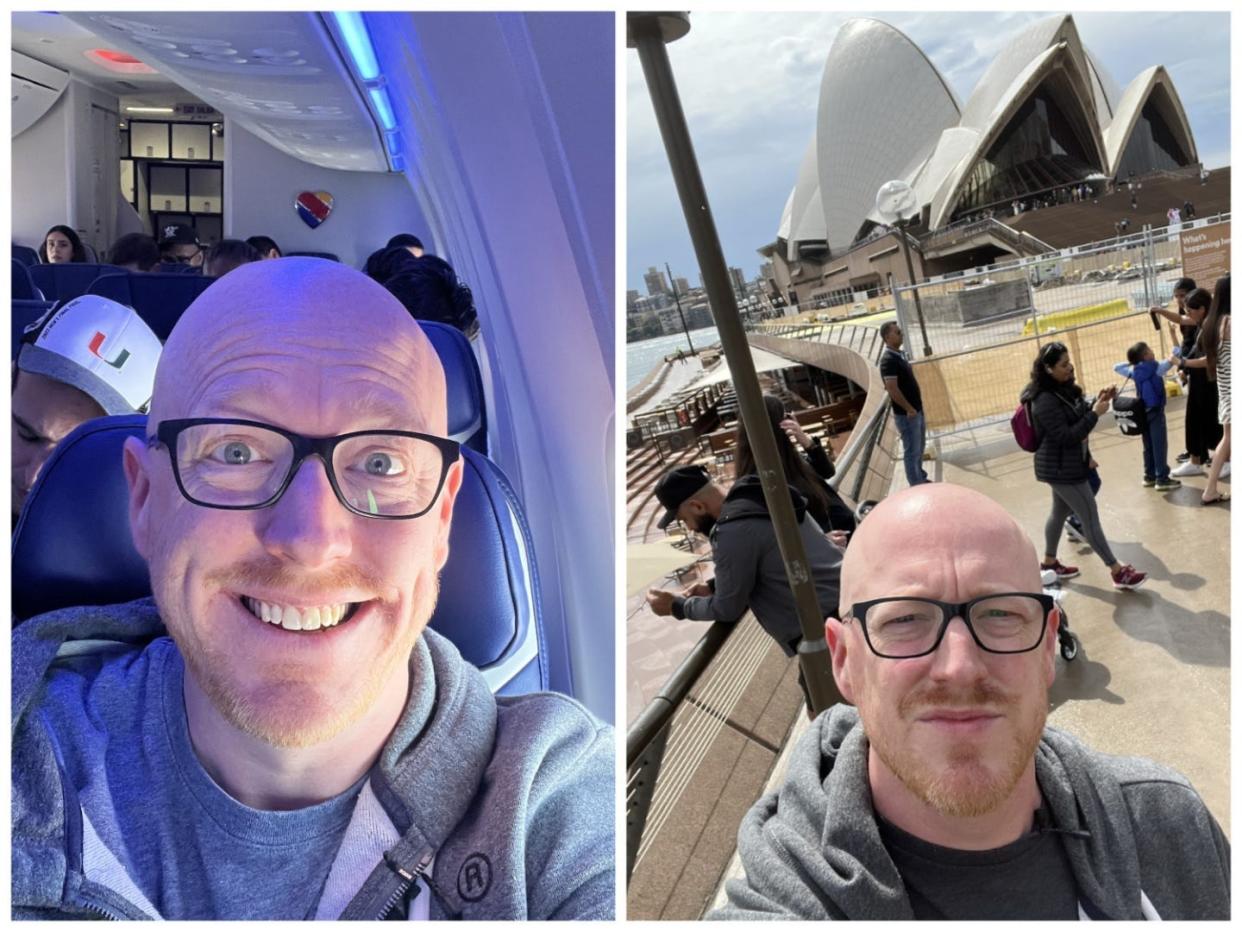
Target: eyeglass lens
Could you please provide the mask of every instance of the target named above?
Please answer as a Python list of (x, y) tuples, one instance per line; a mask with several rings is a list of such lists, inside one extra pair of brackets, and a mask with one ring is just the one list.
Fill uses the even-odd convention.
[[(207, 424), (188, 427), (179, 434), (176, 456), (180, 478), (188, 496), (204, 504), (237, 507), (257, 506), (271, 499), (287, 481), (295, 451), (290, 440), (279, 433), (260, 427), (232, 424)], [(368, 515), (403, 516), (417, 514), (431, 505), (438, 488), (443, 468), (443, 455), (437, 446), (423, 439), (381, 434), (363, 434), (340, 441), (334, 449), (331, 466), (341, 493), (351, 506)]]
[[(930, 651), (935, 643), (944, 620), (944, 611), (934, 603), (911, 599), (894, 599), (875, 604), (868, 609), (864, 620), (872, 647), (876, 652), (894, 657), (916, 656)], [(969, 621), (978, 639), (987, 649), (999, 652), (1019, 652), (1032, 649), (1040, 642), (1046, 615), (1040, 600), (1029, 596), (1008, 595), (978, 600), (971, 608)]]

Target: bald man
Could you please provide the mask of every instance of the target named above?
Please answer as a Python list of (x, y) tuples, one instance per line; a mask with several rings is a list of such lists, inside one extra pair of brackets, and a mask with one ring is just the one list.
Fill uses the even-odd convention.
[(840, 612), (825, 623), (836, 681), (847, 702), (823, 713), (792, 751), (785, 785), (750, 809), (739, 831), (739, 852), (747, 876), (728, 883), (729, 903), (715, 919), (1224, 919), (1229, 917), (1229, 846), (1220, 828), (1186, 778), (1156, 763), (1096, 753), (1046, 722), (1059, 616), (1052, 600), (1042, 594), (1035, 548), (1010, 516), (981, 494), (945, 483), (908, 488), (877, 506), (859, 527), (843, 560)]
[(15, 666), (13, 900), (17, 917), (218, 919), (447, 918), (608, 918), (613, 914), (612, 733), (575, 702), (552, 693), (498, 700), (450, 643), (425, 628), (434, 608), (462, 467), (456, 443), (446, 439), (445, 379), (436, 354), (419, 326), (382, 287), (339, 263), (291, 258), (242, 266), (206, 290), (173, 329), (157, 372), (146, 441), (127, 441), (124, 453), (134, 543), (149, 565), (154, 598), (124, 605), (61, 611), (30, 620), (14, 630)]

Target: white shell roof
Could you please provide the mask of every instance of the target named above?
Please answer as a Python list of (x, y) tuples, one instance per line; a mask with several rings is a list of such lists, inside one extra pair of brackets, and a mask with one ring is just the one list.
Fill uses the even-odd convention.
[[(1113, 172), (1144, 103), (1152, 93), (1168, 93), (1177, 117), (1173, 126), (1194, 160), (1198, 157), (1189, 123), (1167, 72), (1159, 65), (1144, 71), (1122, 94), (1114, 80), (1082, 44), (1071, 15), (1057, 14), (1038, 19), (1019, 31), (987, 68), (964, 107), (960, 107), (935, 67), (909, 39), (888, 24), (869, 19), (850, 19), (840, 28), (830, 50), (821, 81), (816, 135), (800, 166), (798, 180), (782, 217), (781, 230), (793, 256), (798, 241), (827, 239), (834, 251), (849, 246), (865, 219), (880, 222), (874, 208), (875, 193), (884, 182), (898, 177), (910, 182), (922, 207), (931, 207), (929, 225), (934, 229), (946, 222), (954, 210), (963, 180), (1032, 92), (1056, 69), (1062, 67), (1090, 128), (1087, 150), (1095, 149), (1106, 172)], [(811, 208), (817, 200), (822, 202), (822, 215)]]
[(1176, 134), (1193, 161), (1198, 161), (1197, 151), (1182, 104), (1170, 77), (1164, 67), (1157, 65), (1144, 70), (1128, 85), (1117, 106), (1115, 118), (1104, 133), (1108, 174), (1115, 173), (1143, 107), (1157, 90), (1167, 93), (1177, 118), (1169, 127)]
[(958, 123), (959, 108), (943, 78), (919, 48), (893, 26), (871, 19), (856, 19), (845, 22), (837, 32), (824, 69), (820, 92), (816, 140), (816, 154), (826, 238), (834, 249), (850, 245), (864, 219), (872, 212), (879, 186), (902, 175), (912, 162), (930, 156), (941, 131)]

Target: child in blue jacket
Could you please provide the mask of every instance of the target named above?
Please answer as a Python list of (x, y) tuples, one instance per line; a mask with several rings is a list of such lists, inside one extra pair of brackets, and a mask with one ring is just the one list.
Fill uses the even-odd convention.
[(1166, 395), (1164, 376), (1172, 366), (1180, 350), (1175, 349), (1173, 358), (1157, 361), (1153, 350), (1144, 342), (1138, 342), (1127, 350), (1127, 363), (1117, 363), (1114, 368), (1117, 373), (1133, 379), (1138, 396), (1143, 402), (1146, 413), (1146, 425), (1142, 434), (1144, 470), (1143, 487), (1153, 487), (1158, 491), (1168, 491), (1181, 486), (1180, 480), (1171, 478), (1167, 460), (1168, 442), (1165, 412)]

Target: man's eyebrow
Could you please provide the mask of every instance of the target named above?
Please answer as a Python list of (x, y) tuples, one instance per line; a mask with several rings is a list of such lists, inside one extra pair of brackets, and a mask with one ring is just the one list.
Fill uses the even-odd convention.
[(39, 431), (15, 413), (12, 413), (12, 418), (19, 428), (43, 440), (51, 441), (51, 438), (45, 436)]
[(413, 411), (394, 402), (388, 393), (372, 390), (368, 390), (352, 396), (346, 401), (346, 408), (350, 413), (358, 415), (374, 415), (400, 429), (414, 429), (425, 428), (425, 420), (417, 408)]

